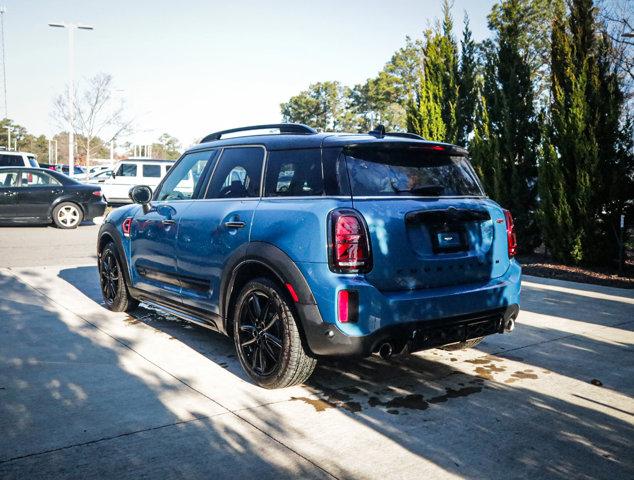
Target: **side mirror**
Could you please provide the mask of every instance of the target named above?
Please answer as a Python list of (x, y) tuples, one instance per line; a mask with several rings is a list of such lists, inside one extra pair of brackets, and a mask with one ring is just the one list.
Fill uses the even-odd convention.
[(138, 185), (131, 188), (129, 192), (129, 197), (134, 203), (142, 205), (145, 212), (149, 209), (148, 207), (152, 199), (153, 193), (149, 186), (142, 185)]
[(113, 171), (111, 174), (111, 178), (113, 178), (113, 180), (116, 176), (115, 172)]

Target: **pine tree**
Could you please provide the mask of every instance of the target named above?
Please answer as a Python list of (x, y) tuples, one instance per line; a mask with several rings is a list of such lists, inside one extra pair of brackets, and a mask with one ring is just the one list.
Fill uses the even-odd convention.
[(474, 128), (474, 118), (478, 93), (476, 87), (477, 66), (478, 66), (476, 55), (476, 45), (473, 39), (469, 24), (469, 18), (465, 12), (463, 35), (461, 42), (460, 66), (458, 78), (459, 88), (457, 116), (458, 131), (457, 138), (457, 143), (465, 147)]
[(424, 53), (424, 66), (415, 98), (410, 99), (407, 111), (407, 118), (408, 130), (431, 140), (444, 141), (455, 144), (458, 139), (458, 118), (457, 114), (458, 100), (458, 64), (457, 45), (453, 36), (453, 21), (450, 11), (450, 5), (448, 0), (443, 0), (443, 19), (441, 24), (432, 31), (427, 31)]
[(490, 126), (490, 136), (496, 140), (496, 156), (488, 161), (493, 165), (488, 174), (495, 176), (485, 182), (495, 187), (489, 194), (514, 215), (521, 250), (532, 251), (540, 242), (536, 213), (537, 209), (537, 161), (535, 152), (539, 143), (539, 133), (534, 104), (533, 84), (531, 80), (531, 68), (522, 50), (525, 24), (523, 20), (527, 6), (527, 0), (506, 0), (501, 3), (497, 12), (496, 23), (489, 25), (497, 31), (494, 41), (485, 43), (483, 47), (485, 60), (483, 89)]
[[(570, 208), (570, 219), (570, 233), (557, 238), (557, 232), (547, 231), (548, 225), (543, 224), (547, 243), (555, 256), (561, 260), (579, 263), (592, 263), (604, 261), (616, 252), (616, 240), (613, 229), (628, 198), (627, 190), (632, 188), (632, 165), (631, 132), (627, 131), (627, 122), (623, 122), (624, 102), (618, 77), (610, 59), (610, 40), (600, 33), (601, 26), (596, 21), (596, 8), (592, 0), (572, 0), (567, 18), (563, 1), (558, 2), (559, 13), (553, 22), (551, 65), (551, 142), (556, 149), (559, 158), (556, 175), (566, 179), (566, 185), (560, 185), (552, 175), (544, 175), (540, 169), (542, 189), (553, 191), (553, 201), (564, 196)], [(542, 217), (547, 223), (549, 211), (557, 207), (547, 199), (542, 202)]]

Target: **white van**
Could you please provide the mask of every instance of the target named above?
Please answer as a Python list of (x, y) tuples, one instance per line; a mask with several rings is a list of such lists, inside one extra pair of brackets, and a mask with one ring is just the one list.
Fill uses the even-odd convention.
[(148, 159), (130, 158), (130, 159), (119, 161), (113, 168), (112, 176), (101, 183), (102, 194), (105, 200), (110, 204), (118, 204), (131, 203), (128, 193), (133, 186), (140, 185), (148, 185), (153, 191), (175, 162), (173, 161)]
[(20, 167), (39, 168), (39, 165), (34, 154), (25, 152), (8, 151), (4, 150), (0, 150), (0, 167)]

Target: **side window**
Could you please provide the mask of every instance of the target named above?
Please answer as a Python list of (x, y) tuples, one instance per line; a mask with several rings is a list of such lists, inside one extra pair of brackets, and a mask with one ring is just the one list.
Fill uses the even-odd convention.
[(195, 152), (184, 156), (176, 165), (171, 168), (160, 189), (155, 196), (155, 199), (159, 201), (176, 200), (187, 200), (192, 198), (196, 192), (199, 182), (208, 163), (215, 155), (216, 151), (211, 151)]
[(11, 167), (16, 166), (24, 166), (24, 162), (22, 158), (22, 157), (15, 155), (10, 155), (2, 154), (4, 155), (0, 155), (0, 166), (7, 166)]
[(137, 175), (137, 164), (124, 163), (122, 164), (121, 164), (116, 174), (116, 176), (127, 177), (136, 177)]
[(21, 182), (20, 186), (23, 187), (51, 186), (56, 186), (61, 184), (51, 176), (45, 173), (41, 172), (21, 172)]
[(264, 150), (259, 147), (224, 148), (209, 186), (206, 198), (240, 198), (259, 197), (260, 183)]
[(276, 151), (270, 153), (267, 163), (265, 195), (269, 197), (290, 196), (318, 196), (324, 194), (324, 185), (322, 173), (321, 154), (320, 149), (309, 149), (305, 150), (298, 150)]
[(0, 172), (0, 188), (9, 188), (17, 186), (18, 182), (18, 172)]
[(145, 164), (147, 165), (143, 165), (143, 177), (156, 178), (160, 178), (161, 176), (161, 166), (159, 165), (149, 165)]

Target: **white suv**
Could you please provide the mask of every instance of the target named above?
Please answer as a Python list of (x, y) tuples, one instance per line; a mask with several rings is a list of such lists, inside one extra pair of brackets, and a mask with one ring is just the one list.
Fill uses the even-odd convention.
[(25, 152), (8, 151), (4, 150), (0, 150), (0, 167), (20, 167), (39, 168), (39, 165), (34, 154)]
[(128, 193), (133, 186), (140, 185), (148, 185), (153, 191), (175, 162), (173, 161), (131, 158), (119, 162), (114, 166), (112, 176), (106, 180), (101, 185), (103, 197), (110, 204), (118, 204), (131, 203)]

